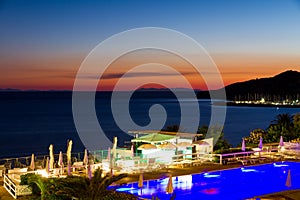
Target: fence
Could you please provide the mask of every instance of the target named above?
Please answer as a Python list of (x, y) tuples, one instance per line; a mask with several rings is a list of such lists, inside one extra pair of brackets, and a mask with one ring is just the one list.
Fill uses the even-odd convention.
[(18, 196), (29, 195), (33, 194), (31, 188), (27, 185), (18, 185), (13, 182), (6, 173), (5, 175), (4, 173), (4, 186), (7, 191), (8, 191), (16, 200)]
[(223, 154), (213, 154), (214, 156), (219, 158), (219, 162), (220, 164), (224, 164), (229, 160), (237, 160), (238, 158), (247, 157), (255, 155), (260, 157), (261, 156), (269, 156), (269, 157), (273, 156), (274, 150), (277, 154), (278, 152), (278, 146), (276, 146), (272, 145), (274, 146), (269, 146), (265, 147), (261, 150), (259, 149), (251, 151), (239, 152)]

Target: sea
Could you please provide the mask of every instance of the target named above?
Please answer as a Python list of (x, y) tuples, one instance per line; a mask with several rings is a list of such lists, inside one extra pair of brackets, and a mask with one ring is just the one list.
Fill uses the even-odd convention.
[[(85, 146), (81, 141), (76, 129), (72, 112), (72, 92), (64, 91), (65, 92), (48, 91), (46, 92), (36, 91), (26, 92), (0, 92), (0, 158), (12, 158), (16, 157), (29, 156), (33, 153), (37, 155), (46, 155), (50, 144), (54, 144), (54, 153), (61, 151), (65, 152), (67, 148), (67, 140), (73, 140), (73, 152), (84, 152)], [(227, 106), (226, 117), (224, 127), (224, 138), (234, 146), (238, 145), (241, 141), (242, 137), (249, 136), (251, 131), (258, 128), (265, 129), (268, 127), (278, 114), (288, 113), (292, 115), (300, 112), (300, 108), (257, 107), (253, 107)], [(151, 120), (149, 116), (149, 108), (154, 105), (158, 104), (164, 107), (167, 115), (164, 127), (180, 124), (180, 105), (178, 99), (170, 92), (160, 92), (145, 91), (134, 93), (131, 98), (129, 104), (129, 110), (130, 116), (135, 123), (142, 127), (147, 125)], [(107, 137), (112, 141), (114, 136), (118, 136), (118, 146), (122, 146), (126, 145), (126, 141), (130, 141), (133, 137), (120, 129), (115, 121), (111, 111), (111, 92), (97, 92), (95, 96), (95, 108), (99, 123)], [(200, 114), (199, 126), (210, 124), (211, 112), (213, 106), (222, 106), (220, 105), (213, 105), (210, 99), (199, 99), (197, 102), (199, 106)], [(187, 98), (186, 103), (190, 103)]]

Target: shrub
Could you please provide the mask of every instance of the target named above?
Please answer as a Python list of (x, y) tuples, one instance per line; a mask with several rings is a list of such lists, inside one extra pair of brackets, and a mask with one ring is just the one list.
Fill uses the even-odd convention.
[(36, 196), (40, 195), (40, 190), (36, 184), (29, 180), (32, 180), (36, 175), (32, 173), (27, 173), (29, 174), (21, 175), (21, 180), (20, 185), (29, 185), (31, 187), (32, 191), (32, 195)]

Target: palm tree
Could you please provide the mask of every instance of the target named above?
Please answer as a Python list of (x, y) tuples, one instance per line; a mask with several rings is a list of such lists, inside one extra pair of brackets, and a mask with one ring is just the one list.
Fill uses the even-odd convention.
[(286, 113), (285, 114), (281, 114), (277, 115), (275, 120), (271, 121), (276, 123), (273, 125), (278, 125), (284, 127), (288, 129), (291, 127), (292, 127), (293, 123), (293, 118), (290, 114)]
[(284, 138), (284, 139), (288, 141), (294, 139), (295, 136), (293, 128), (293, 116), (287, 113), (283, 114), (280, 114), (275, 117), (275, 120), (271, 121), (274, 123), (270, 125), (268, 129), (268, 134), (270, 138), (273, 138), (271, 142), (279, 141), (280, 136), (282, 135)]
[(28, 174), (27, 179), (27, 183), (22, 182), (24, 183), (22, 184), (28, 184), (32, 189), (34, 194), (36, 195), (40, 195), (41, 199), (42, 200), (46, 199), (49, 200), (54, 200), (65, 199), (66, 195), (59, 195), (58, 192), (60, 187), (60, 183), (59, 185), (61, 179), (57, 178), (44, 178), (39, 175), (35, 174)]
[(86, 177), (80, 176), (69, 176), (65, 178), (44, 178), (39, 175), (33, 174), (27, 177), (27, 181), (23, 181), (23, 184), (27, 184), (34, 188), (38, 187), (38, 194), (40, 194), (41, 200), (47, 199), (48, 200), (58, 200), (69, 199), (75, 197), (81, 200), (101, 200), (108, 199), (105, 197), (109, 197), (109, 199), (138, 199), (134, 196), (129, 194), (119, 193), (115, 191), (107, 189), (111, 184), (122, 179), (128, 175), (126, 174), (115, 175), (111, 176), (110, 174), (102, 175), (103, 170), (98, 168), (94, 173), (94, 176), (90, 179)]
[(91, 179), (91, 180), (85, 177), (82, 177), (70, 176), (66, 178), (65, 179), (61, 185), (61, 189), (60, 193), (69, 195), (71, 197), (75, 197), (81, 200), (95, 200), (102, 199), (106, 196), (110, 194), (111, 192), (108, 188), (111, 184), (122, 179), (123, 178), (127, 176), (127, 174), (114, 175), (112, 176), (109, 174), (102, 176), (103, 170), (102, 170), (98, 168), (94, 173), (94, 175)]
[(39, 189), (40, 190), (41, 200), (47, 199), (47, 184), (45, 180), (45, 179), (40, 176), (34, 174), (28, 178), (28, 182), (31, 187), (35, 184)]
[(293, 124), (294, 126), (297, 130), (298, 133), (300, 129), (300, 113), (298, 113), (294, 115), (293, 118)]

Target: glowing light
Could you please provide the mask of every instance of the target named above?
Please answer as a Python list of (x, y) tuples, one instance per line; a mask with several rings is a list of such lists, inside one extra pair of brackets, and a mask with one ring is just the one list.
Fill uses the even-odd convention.
[(288, 167), (290, 165), (284, 164), (279, 164), (273, 163), (273, 166), (276, 167)]
[(208, 194), (215, 194), (219, 193), (219, 189), (217, 188), (211, 188), (203, 190), (202, 191), (203, 193)]
[(241, 168), (241, 171), (244, 172), (259, 172), (257, 170), (253, 169), (249, 169)]
[(221, 176), (219, 175), (212, 174), (206, 173), (204, 173), (204, 177), (207, 178), (217, 178)]
[(187, 175), (185, 176), (181, 176), (177, 177), (176, 181), (174, 181), (175, 188), (180, 188), (178, 189), (184, 190), (191, 189), (193, 184), (192, 182), (193, 178), (192, 180), (192, 175)]

